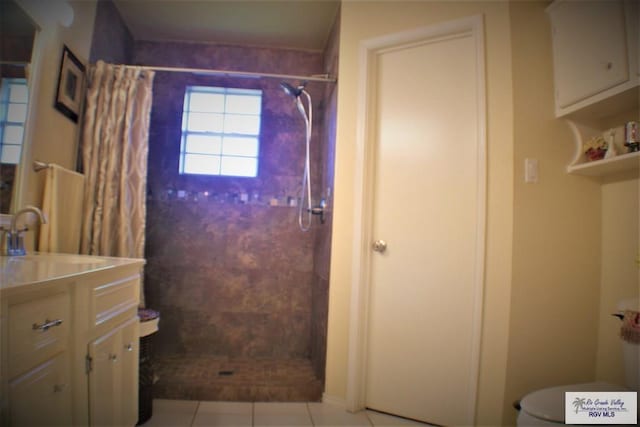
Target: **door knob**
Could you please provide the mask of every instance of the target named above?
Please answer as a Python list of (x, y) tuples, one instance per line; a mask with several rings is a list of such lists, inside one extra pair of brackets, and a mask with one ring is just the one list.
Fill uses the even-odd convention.
[(383, 253), (386, 251), (387, 247), (387, 243), (383, 240), (376, 240), (372, 245), (372, 249), (377, 252), (382, 253)]

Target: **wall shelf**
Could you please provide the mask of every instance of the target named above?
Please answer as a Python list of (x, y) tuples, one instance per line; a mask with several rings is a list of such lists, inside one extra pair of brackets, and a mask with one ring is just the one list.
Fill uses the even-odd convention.
[(609, 159), (605, 159), (584, 163), (567, 166), (568, 173), (573, 174), (596, 177), (609, 175), (627, 171), (640, 171), (640, 152), (634, 152), (632, 153), (622, 154)]

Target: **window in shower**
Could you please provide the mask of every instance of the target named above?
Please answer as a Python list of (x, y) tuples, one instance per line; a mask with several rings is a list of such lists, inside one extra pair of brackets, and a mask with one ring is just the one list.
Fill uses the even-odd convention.
[(182, 132), (179, 169), (181, 174), (191, 174), (245, 177), (256, 177), (258, 172), (259, 146), (261, 116), (262, 90), (196, 86), (188, 86), (185, 93), (182, 123)]

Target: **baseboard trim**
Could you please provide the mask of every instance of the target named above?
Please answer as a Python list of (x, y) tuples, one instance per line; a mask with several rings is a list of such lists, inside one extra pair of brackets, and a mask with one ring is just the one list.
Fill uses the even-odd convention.
[(337, 406), (339, 406), (346, 409), (346, 401), (344, 398), (330, 395), (323, 393), (322, 398), (322, 402), (325, 403)]

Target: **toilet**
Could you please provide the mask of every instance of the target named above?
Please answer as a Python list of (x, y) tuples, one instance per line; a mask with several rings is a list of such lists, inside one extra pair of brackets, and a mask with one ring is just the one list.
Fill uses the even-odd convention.
[[(603, 382), (595, 382), (560, 386), (541, 389), (528, 394), (520, 401), (520, 409), (517, 421), (518, 426), (557, 425), (565, 425), (565, 410), (564, 406), (565, 398), (565, 392), (580, 392), (585, 391), (596, 392), (619, 391), (640, 391), (640, 345), (622, 341), (625, 373), (625, 385), (621, 386)], [(617, 308), (621, 312), (628, 310), (638, 310), (638, 299), (620, 301)]]

